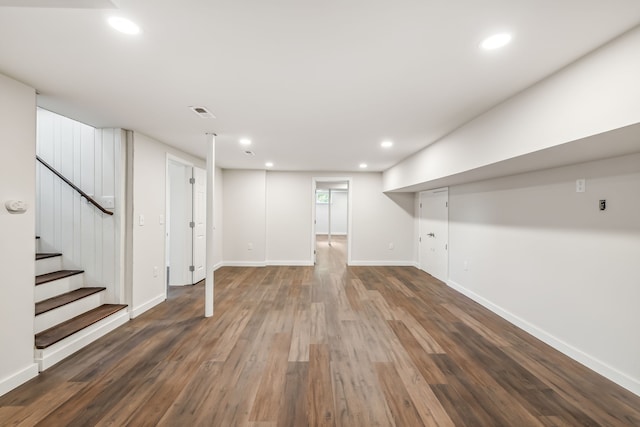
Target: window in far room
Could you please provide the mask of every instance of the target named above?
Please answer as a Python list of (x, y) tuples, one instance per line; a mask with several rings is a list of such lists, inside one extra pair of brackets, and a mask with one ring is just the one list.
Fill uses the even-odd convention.
[(329, 190), (316, 190), (316, 203), (321, 204), (328, 204), (329, 202)]

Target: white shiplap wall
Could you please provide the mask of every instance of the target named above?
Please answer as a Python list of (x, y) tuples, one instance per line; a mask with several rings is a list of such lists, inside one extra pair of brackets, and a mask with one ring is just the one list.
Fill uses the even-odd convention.
[(76, 185), (104, 206), (104, 199), (108, 197), (114, 198), (115, 207), (113, 216), (105, 215), (84, 199), (74, 190), (38, 162), (36, 173), (36, 230), (40, 238), (41, 249), (63, 253), (63, 267), (70, 269), (84, 269), (86, 285), (107, 287), (108, 302), (121, 302), (120, 277), (118, 273), (119, 229), (119, 205), (123, 202), (119, 188), (122, 170), (122, 153), (123, 131), (119, 129), (97, 129), (43, 109), (37, 109), (37, 154)]

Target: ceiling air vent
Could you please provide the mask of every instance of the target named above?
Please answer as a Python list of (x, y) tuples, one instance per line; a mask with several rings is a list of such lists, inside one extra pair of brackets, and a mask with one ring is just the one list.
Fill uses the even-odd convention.
[(215, 118), (215, 115), (209, 111), (206, 107), (196, 106), (190, 106), (189, 108), (196, 114), (200, 117), (203, 118)]
[(246, 155), (250, 156), (254, 156), (255, 154), (254, 152), (249, 150), (245, 150), (244, 153)]

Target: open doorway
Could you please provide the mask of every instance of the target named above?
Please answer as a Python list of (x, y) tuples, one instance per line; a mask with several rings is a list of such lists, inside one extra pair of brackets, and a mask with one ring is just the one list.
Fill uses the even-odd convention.
[(350, 178), (314, 178), (313, 207), (313, 244), (314, 264), (319, 265), (327, 263), (342, 265), (348, 265), (350, 258), (350, 201), (351, 197), (350, 184)]
[(206, 246), (206, 171), (174, 156), (167, 156), (166, 224), (166, 256), (167, 286), (178, 286), (194, 284), (205, 278)]

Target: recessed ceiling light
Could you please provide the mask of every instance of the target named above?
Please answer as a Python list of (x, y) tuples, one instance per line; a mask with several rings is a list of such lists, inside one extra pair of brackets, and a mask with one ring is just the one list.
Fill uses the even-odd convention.
[(510, 42), (512, 38), (511, 34), (507, 33), (500, 33), (491, 36), (485, 39), (480, 45), (483, 49), (488, 50), (492, 50), (500, 48), (506, 45)]
[(244, 146), (248, 146), (251, 145), (251, 140), (246, 138), (242, 138), (244, 139), (240, 139), (240, 144)]
[(141, 31), (140, 27), (132, 21), (128, 19), (120, 17), (110, 17), (108, 20), (109, 25), (116, 30), (122, 33), (130, 35), (135, 35), (140, 33)]
[(362, 163), (358, 166), (362, 169), (364, 169), (368, 167), (369, 166), (365, 163)]
[(274, 163), (272, 162), (266, 162), (265, 165), (267, 168), (270, 168), (274, 166)]
[(385, 148), (389, 148), (393, 146), (393, 143), (394, 142), (386, 140), (388, 141), (384, 141), (381, 143), (381, 147)]

